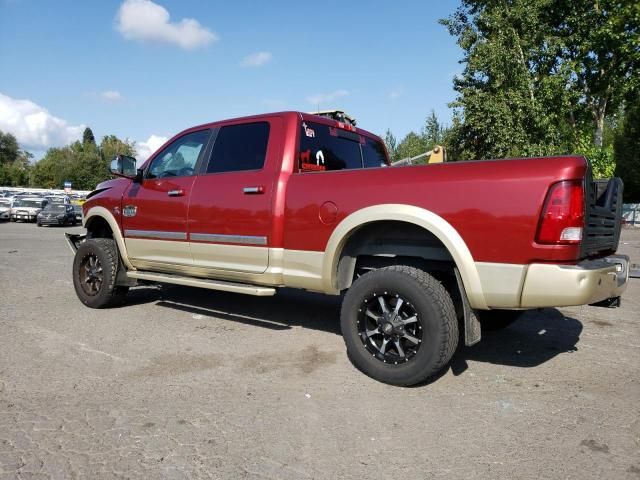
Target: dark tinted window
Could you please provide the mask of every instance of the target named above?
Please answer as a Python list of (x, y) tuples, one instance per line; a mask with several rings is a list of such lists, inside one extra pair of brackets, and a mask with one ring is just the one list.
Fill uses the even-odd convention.
[(365, 168), (372, 168), (386, 166), (386, 156), (384, 147), (381, 142), (365, 137), (365, 142), (362, 146), (363, 162)]
[(269, 125), (266, 121), (256, 123), (226, 126), (221, 128), (217, 135), (207, 169), (207, 173), (214, 173), (234, 171), (255, 170), (263, 168), (265, 161), (269, 135)]
[(360, 136), (354, 133), (312, 122), (303, 122), (301, 125), (300, 156), (299, 160), (301, 169), (305, 171), (321, 171), (362, 168), (362, 162), (360, 148)]

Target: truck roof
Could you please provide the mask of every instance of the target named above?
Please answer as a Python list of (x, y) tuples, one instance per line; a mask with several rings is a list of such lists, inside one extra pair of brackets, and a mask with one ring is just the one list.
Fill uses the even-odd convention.
[(382, 140), (379, 136), (371, 132), (358, 127), (353, 126), (347, 123), (343, 123), (324, 116), (320, 116), (312, 113), (307, 113), (299, 111), (282, 111), (276, 112), (224, 119), (195, 126), (189, 128), (182, 131), (178, 135), (190, 130), (194, 130), (208, 127), (212, 127), (231, 122), (252, 120), (259, 121), (267, 117), (280, 116), (284, 117), (295, 116), (305, 121), (311, 121), (319, 123), (349, 130), (362, 135), (371, 137), (377, 140)]

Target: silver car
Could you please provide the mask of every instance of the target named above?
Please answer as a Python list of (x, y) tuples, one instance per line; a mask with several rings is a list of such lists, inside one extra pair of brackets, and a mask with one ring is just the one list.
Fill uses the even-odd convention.
[(10, 220), (14, 222), (20, 221), (31, 222), (35, 222), (38, 214), (48, 203), (46, 199), (35, 197), (17, 197), (14, 201), (11, 209)]
[(0, 221), (8, 221), (10, 218), (11, 204), (11, 200), (7, 198), (0, 198)]

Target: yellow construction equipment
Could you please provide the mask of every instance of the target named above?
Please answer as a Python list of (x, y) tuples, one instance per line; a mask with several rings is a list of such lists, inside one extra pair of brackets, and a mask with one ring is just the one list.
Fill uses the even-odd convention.
[(446, 161), (446, 151), (444, 147), (436, 144), (432, 150), (410, 158), (405, 158), (391, 163), (391, 166), (407, 166), (422, 163), (418, 161), (428, 157), (427, 164), (442, 163)]

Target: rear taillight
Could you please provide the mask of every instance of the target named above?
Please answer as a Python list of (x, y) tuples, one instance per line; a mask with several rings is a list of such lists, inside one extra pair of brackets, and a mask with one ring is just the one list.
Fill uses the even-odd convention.
[(584, 191), (582, 181), (577, 180), (573, 181), (562, 181), (550, 186), (541, 215), (536, 241), (542, 244), (576, 244), (581, 243), (584, 223)]

